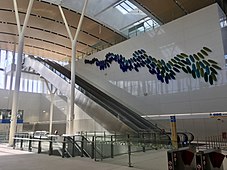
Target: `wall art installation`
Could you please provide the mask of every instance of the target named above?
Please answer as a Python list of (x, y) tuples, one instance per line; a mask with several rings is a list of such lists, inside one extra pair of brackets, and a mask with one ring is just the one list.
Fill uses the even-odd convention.
[(110, 53), (106, 54), (105, 59), (101, 60), (94, 58), (90, 60), (86, 59), (84, 60), (85, 64), (95, 64), (101, 70), (107, 69), (114, 62), (118, 63), (122, 71), (125, 72), (134, 70), (138, 72), (141, 67), (146, 67), (151, 74), (156, 76), (159, 81), (164, 82), (168, 84), (170, 80), (175, 80), (176, 74), (181, 72), (181, 71), (187, 74), (190, 74), (194, 79), (198, 78), (202, 78), (209, 84), (213, 85), (214, 81), (217, 81), (217, 77), (218, 73), (217, 70), (221, 70), (221, 68), (216, 61), (212, 60), (213, 59), (208, 59), (209, 54), (213, 51), (207, 47), (203, 47), (200, 51), (194, 54), (189, 54), (181, 53), (175, 56), (168, 61), (164, 61), (163, 59), (159, 60), (147, 54), (145, 50), (141, 49), (134, 52), (131, 58), (127, 59), (121, 55), (117, 54)]

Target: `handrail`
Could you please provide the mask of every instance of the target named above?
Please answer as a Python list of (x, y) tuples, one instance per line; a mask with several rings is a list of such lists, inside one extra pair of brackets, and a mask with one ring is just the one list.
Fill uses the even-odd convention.
[(76, 146), (76, 147), (79, 151), (80, 152), (84, 155), (82, 156), (91, 157), (86, 151), (85, 149), (80, 147), (77, 142), (81, 142), (82, 145), (83, 140), (75, 141), (71, 138), (73, 137), (68, 136), (65, 138), (67, 138), (69, 142)]

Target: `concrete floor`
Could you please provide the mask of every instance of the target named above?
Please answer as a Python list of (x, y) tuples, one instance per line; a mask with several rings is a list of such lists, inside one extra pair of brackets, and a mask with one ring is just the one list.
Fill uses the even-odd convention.
[(28, 152), (26, 151), (14, 150), (6, 145), (0, 143), (0, 170), (60, 170), (118, 170), (163, 170), (167, 169), (166, 152), (165, 150), (153, 151), (149, 151), (145, 153), (138, 153), (132, 154), (132, 162), (133, 168), (128, 167), (128, 157), (125, 155), (119, 156), (112, 159), (106, 159), (101, 162), (95, 162), (93, 159), (77, 157), (73, 158), (63, 158), (55, 156), (51, 156), (47, 155)]

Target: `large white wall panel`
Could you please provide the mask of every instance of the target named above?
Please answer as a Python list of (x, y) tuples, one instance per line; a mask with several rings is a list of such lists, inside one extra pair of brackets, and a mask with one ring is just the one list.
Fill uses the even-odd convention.
[(145, 33), (140, 36), (131, 39), (92, 55), (88, 59), (95, 57), (99, 59), (104, 59), (106, 54), (110, 52), (118, 54), (122, 54), (125, 58), (131, 58), (133, 52), (139, 49), (144, 49), (148, 54), (157, 59), (162, 59), (167, 62), (177, 54), (181, 53), (192, 54), (196, 53), (205, 46), (210, 48), (213, 52), (206, 58), (215, 60), (224, 69), (219, 72), (218, 81), (211, 85), (205, 82), (204, 79), (193, 79), (190, 74), (181, 73), (176, 75), (176, 80), (171, 80), (169, 84), (162, 83), (157, 80), (156, 76), (150, 74), (147, 68), (143, 68), (138, 72), (134, 71), (123, 73), (120, 69), (118, 64), (113, 62), (111, 68), (101, 71), (94, 65), (85, 64), (81, 59), (77, 64), (76, 70), (78, 74), (82, 75), (86, 79), (119, 101), (137, 111), (142, 115), (157, 114), (181, 113), (223, 111), (227, 111), (227, 106), (223, 104), (227, 99), (227, 93), (222, 92), (227, 90), (226, 71), (224, 59), (224, 54), (221, 30), (219, 19), (219, 6), (215, 4), (162, 26), (152, 31)]
[[(38, 122), (39, 120), (39, 114), (41, 109), (40, 100), (40, 94), (33, 94), (24, 92), (20, 92), (19, 97), (18, 109), (20, 110), (24, 110), (24, 122)], [(2, 96), (0, 99), (0, 108), (3, 109), (11, 109), (12, 105), (12, 92), (10, 96), (10, 91), (8, 90), (0, 90), (0, 96)]]

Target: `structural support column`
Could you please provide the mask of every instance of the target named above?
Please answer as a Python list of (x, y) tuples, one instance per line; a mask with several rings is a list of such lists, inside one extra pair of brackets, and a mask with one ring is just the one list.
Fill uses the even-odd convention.
[(66, 19), (63, 11), (60, 5), (59, 4), (59, 9), (66, 27), (66, 29), (67, 31), (72, 44), (72, 50), (71, 67), (71, 80), (70, 101), (69, 118), (69, 134), (73, 134), (74, 132), (74, 108), (75, 90), (75, 68), (76, 62), (75, 64), (76, 56), (76, 44), (80, 29), (81, 29), (81, 27), (83, 19), (87, 4), (88, 0), (85, 0), (85, 1), (81, 15), (79, 22), (74, 39), (73, 40), (72, 34), (69, 28), (69, 26)]
[(16, 48), (16, 44), (14, 44), (13, 58), (12, 60), (11, 67), (11, 71), (10, 84), (10, 92), (12, 90), (13, 80), (13, 78), (15, 69), (14, 65), (15, 67), (15, 60)]
[(49, 126), (49, 134), (52, 134), (53, 130), (52, 132), (53, 120), (53, 116), (54, 104), (54, 100), (55, 94), (53, 93), (50, 94), (51, 100), (50, 111)]
[(16, 130), (17, 118), (17, 112), (19, 93), (20, 82), (22, 63), (22, 58), (24, 43), (24, 35), (25, 29), (27, 26), (28, 21), (32, 8), (32, 7), (34, 0), (30, 0), (29, 3), (25, 18), (24, 23), (22, 29), (21, 29), (18, 11), (17, 5), (17, 1), (15, 0), (14, 1), (14, 7), (17, 24), (19, 37), (18, 48), (18, 50), (17, 65), (16, 70), (15, 87), (13, 95), (12, 105), (11, 114), (10, 132), (9, 137), (9, 145), (12, 146), (13, 144), (13, 138), (15, 134)]
[(50, 110), (49, 114), (50, 112), (49, 119), (49, 134), (52, 134), (53, 130), (52, 126), (53, 128), (53, 119), (54, 105), (54, 100), (57, 89), (55, 88), (54, 90), (52, 83), (50, 88), (49, 85), (46, 79), (45, 81), (46, 85), (50, 94), (51, 105), (50, 106)]

